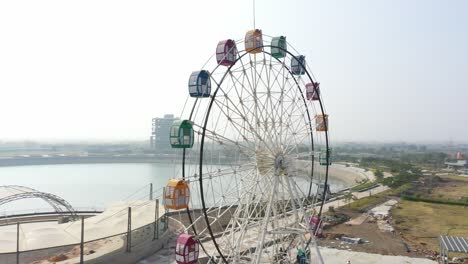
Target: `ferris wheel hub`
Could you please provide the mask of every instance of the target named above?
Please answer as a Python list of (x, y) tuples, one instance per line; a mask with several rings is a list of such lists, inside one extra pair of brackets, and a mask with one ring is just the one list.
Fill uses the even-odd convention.
[(275, 171), (277, 175), (284, 174), (284, 173), (286, 170), (286, 160), (283, 154), (282, 153), (278, 153), (275, 160)]

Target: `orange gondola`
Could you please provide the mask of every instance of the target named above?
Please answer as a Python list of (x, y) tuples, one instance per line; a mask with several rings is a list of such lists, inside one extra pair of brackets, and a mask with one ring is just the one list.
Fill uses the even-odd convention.
[(190, 197), (190, 192), (188, 184), (182, 179), (171, 179), (168, 183), (165, 189), (164, 199), (166, 208), (174, 210), (178, 210), (187, 208), (189, 203)]
[(328, 115), (324, 114), (326, 115), (317, 115), (315, 116), (316, 124), (316, 131), (323, 132), (328, 131)]
[(247, 32), (245, 36), (245, 50), (250, 53), (253, 54), (259, 53), (263, 51), (263, 47), (262, 32), (260, 29), (255, 29)]

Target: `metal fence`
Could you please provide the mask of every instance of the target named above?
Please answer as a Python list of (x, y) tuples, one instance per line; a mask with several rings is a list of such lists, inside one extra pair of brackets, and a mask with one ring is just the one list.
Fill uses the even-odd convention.
[[(72, 263), (102, 263), (102, 259), (111, 254), (118, 254), (131, 253), (134, 248), (158, 240), (168, 229), (169, 225), (168, 216), (165, 214), (159, 217), (159, 201), (156, 199), (156, 208), (153, 222), (139, 227), (132, 226), (132, 207), (128, 207), (127, 216), (126, 227), (125, 231), (108, 236), (93, 239), (91, 234), (87, 235), (85, 232), (85, 218), (83, 215), (79, 221), (81, 221), (81, 235), (77, 243), (47, 247), (29, 250), (21, 250), (21, 239), (27, 239), (21, 230), (21, 226), (28, 223), (16, 223), (16, 251), (10, 252), (0, 253), (0, 264), (29, 264), (42, 263), (43, 261), (56, 262), (66, 260)], [(115, 230), (122, 230), (122, 225)], [(91, 238), (87, 240), (86, 237)]]

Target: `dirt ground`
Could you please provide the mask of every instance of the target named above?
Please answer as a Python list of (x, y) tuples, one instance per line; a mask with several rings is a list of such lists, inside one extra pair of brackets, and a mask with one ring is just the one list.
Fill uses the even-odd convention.
[[(445, 234), (449, 231), (450, 235), (467, 236), (468, 224), (468, 208), (463, 206), (426, 203), (401, 200), (397, 197), (384, 195), (383, 199), (396, 199), (400, 202), (394, 206), (390, 214), (389, 223), (395, 228), (395, 232), (380, 231), (374, 218), (368, 218), (361, 222), (363, 214), (354, 208), (341, 207), (334, 211), (345, 214), (354, 220), (354, 225), (343, 223), (324, 230), (325, 238), (320, 240), (320, 245), (333, 248), (388, 255), (398, 255), (414, 257), (423, 257), (437, 254), (438, 248), (437, 237), (441, 234)], [(447, 178), (441, 178), (435, 177), (429, 182), (427, 178), (409, 190), (410, 194), (439, 199), (450, 199), (457, 200), (468, 196), (468, 180), (457, 177)], [(356, 245), (345, 243), (339, 240), (342, 236), (360, 238), (365, 242)]]
[[(387, 255), (398, 255), (416, 257), (422, 257), (423, 255), (410, 251), (408, 251), (406, 246), (400, 235), (396, 233), (386, 232), (381, 231), (374, 220), (368, 218), (359, 225), (354, 225), (340, 224), (325, 230), (324, 229), (325, 238), (320, 241), (320, 245), (332, 248), (343, 249), (349, 249), (349, 250)], [(354, 245), (345, 243), (338, 240), (342, 236), (357, 238), (361, 238), (364, 242), (364, 243)], [(361, 214), (351, 210), (344, 208), (339, 210), (340, 213), (346, 214), (352, 218), (358, 218)]]
[(460, 199), (464, 197), (468, 197), (468, 178), (460, 177), (443, 177), (434, 179), (432, 183), (433, 187), (431, 191), (428, 191), (428, 187), (429, 183), (425, 184), (425, 188), (421, 188), (420, 192), (426, 192), (428, 197), (438, 199), (451, 199), (456, 200)]

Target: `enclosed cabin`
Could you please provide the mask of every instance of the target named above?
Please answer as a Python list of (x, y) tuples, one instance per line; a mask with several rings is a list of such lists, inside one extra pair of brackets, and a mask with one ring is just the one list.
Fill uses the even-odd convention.
[(315, 83), (310, 83), (306, 84), (306, 94), (307, 100), (315, 101), (319, 100), (320, 96), (320, 91), (319, 89), (320, 83), (314, 82)]
[(286, 50), (287, 50), (286, 37), (284, 36), (281, 36), (277, 37), (273, 37), (271, 43), (271, 56), (278, 59), (281, 58), (285, 57), (287, 53)]
[(187, 120), (176, 120), (178, 121), (174, 121), (171, 127), (170, 134), (170, 143), (172, 148), (192, 148), (194, 143), (194, 135), (193, 124), (191, 121)]
[(197, 241), (194, 236), (187, 234), (180, 234), (177, 240), (175, 252), (176, 259), (176, 263), (179, 264), (194, 264), (198, 263), (199, 253), (199, 245)]
[(205, 97), (209, 97), (211, 92), (211, 83), (210, 76), (209, 72), (205, 70), (200, 70), (202, 71), (194, 71), (190, 76), (188, 85), (189, 89), (189, 93), (191, 97), (201, 98)]
[(323, 132), (328, 131), (328, 115), (324, 114), (326, 115), (316, 115), (315, 117), (316, 127), (316, 131)]
[(224, 66), (230, 66), (236, 63), (237, 55), (238, 53), (236, 45), (234, 41), (230, 39), (227, 40), (224, 40), (219, 42), (217, 46), (216, 53), (216, 55), (217, 63)]
[(318, 237), (322, 236), (323, 232), (323, 225), (322, 220), (317, 217), (318, 216), (314, 216), (310, 218), (309, 224), (309, 228), (314, 236), (314, 237)]
[(299, 56), (294, 56), (291, 60), (291, 71), (293, 75), (301, 75), (305, 74), (305, 66), (306, 68), (305, 56), (301, 55), (297, 55)]
[(310, 252), (308, 251), (309, 250), (305, 251), (300, 248), (299, 247), (296, 258), (296, 263), (299, 264), (310, 264), (309, 261), (310, 256)]
[(327, 151), (323, 151), (319, 153), (319, 161), (320, 165), (331, 165), (332, 163), (332, 150), (330, 149)]
[(250, 53), (253, 54), (259, 53), (263, 51), (263, 47), (262, 32), (260, 29), (255, 29), (247, 32), (245, 36), (245, 50)]
[(190, 197), (190, 192), (188, 184), (184, 180), (180, 179), (171, 179), (168, 183), (165, 188), (164, 196), (165, 206), (167, 209), (178, 210), (188, 208)]
[(324, 183), (320, 183), (317, 188), (318, 188), (317, 190), (318, 200), (322, 200), (324, 197), (324, 193), (325, 195), (325, 200), (326, 200), (330, 199), (331, 195), (330, 185), (329, 184), (325, 185)]

